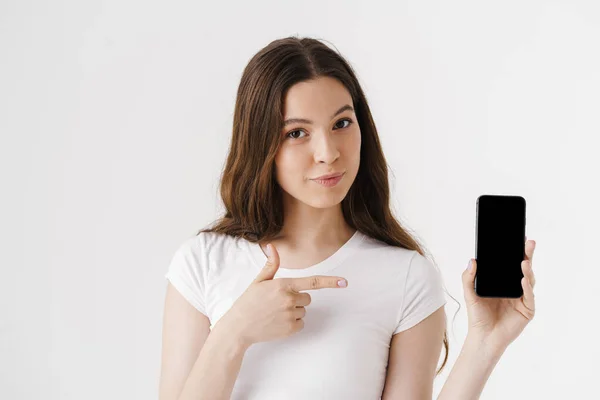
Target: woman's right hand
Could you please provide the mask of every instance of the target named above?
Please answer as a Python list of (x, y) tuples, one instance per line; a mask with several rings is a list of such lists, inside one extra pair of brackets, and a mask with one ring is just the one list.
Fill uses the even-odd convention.
[[(307, 293), (300, 293), (300, 291), (327, 288), (335, 288), (346, 287), (347, 281), (340, 277), (319, 275), (300, 278), (283, 278), (273, 279), (280, 265), (278, 252), (270, 243), (267, 249), (272, 248), (266, 264), (246, 290), (234, 303), (230, 309), (225, 315), (230, 323), (229, 331), (238, 335), (238, 339), (247, 347), (255, 343), (268, 341), (289, 336), (303, 329), (305, 323), (302, 319), (305, 315), (306, 311), (305, 307), (311, 303), (311, 296)], [(340, 280), (344, 282), (345, 286), (337, 285)]]

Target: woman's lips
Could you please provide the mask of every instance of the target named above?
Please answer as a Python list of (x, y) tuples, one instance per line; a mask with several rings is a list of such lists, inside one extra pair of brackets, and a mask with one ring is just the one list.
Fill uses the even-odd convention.
[(311, 180), (323, 186), (328, 187), (332, 187), (337, 185), (341, 180), (345, 174), (345, 173), (337, 177), (328, 179), (313, 179)]

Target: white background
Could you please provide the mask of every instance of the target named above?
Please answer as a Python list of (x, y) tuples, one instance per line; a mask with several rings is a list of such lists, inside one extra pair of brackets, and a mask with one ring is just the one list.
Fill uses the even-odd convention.
[[(340, 1), (165, 2), (131, 1), (3, 1), (0, 5), (0, 144), (1, 203), (0, 212), (0, 399), (154, 399), (158, 397), (161, 327), (168, 261), (179, 244), (219, 216), (218, 179), (229, 143), (235, 94), (243, 68), (255, 52), (273, 40), (290, 35), (311, 36), (329, 41), (351, 62), (368, 97), (390, 167), (390, 181), (396, 215), (420, 237), (442, 271), (448, 291), (463, 304), (461, 273), (474, 253), (475, 201), (481, 193), (523, 195), (527, 201), (527, 236), (538, 243), (535, 259), (537, 313), (535, 319), (508, 349), (492, 373), (481, 398), (485, 400), (590, 398), (597, 392), (600, 352), (598, 345), (599, 264), (595, 255), (599, 243), (600, 7), (596, 1), (418, 1), (406, 2)], [(436, 396), (453, 366), (466, 333), (466, 311), (463, 305), (450, 330), (450, 363), (434, 383)], [(451, 324), (458, 305), (450, 298), (446, 310)]]

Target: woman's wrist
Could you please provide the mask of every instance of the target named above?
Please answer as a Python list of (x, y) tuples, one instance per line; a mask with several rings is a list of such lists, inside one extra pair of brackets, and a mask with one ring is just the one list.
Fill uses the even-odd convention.
[(216, 324), (213, 328), (213, 331), (216, 331), (218, 335), (228, 342), (230, 346), (238, 351), (238, 352), (245, 353), (252, 344), (246, 341), (239, 328), (240, 328), (239, 324), (226, 313)]
[(481, 355), (488, 359), (496, 361), (500, 358), (505, 351), (507, 346), (499, 343), (491, 337), (487, 335), (482, 334), (473, 332), (468, 332), (463, 348), (467, 347), (471, 349), (475, 350), (481, 353)]

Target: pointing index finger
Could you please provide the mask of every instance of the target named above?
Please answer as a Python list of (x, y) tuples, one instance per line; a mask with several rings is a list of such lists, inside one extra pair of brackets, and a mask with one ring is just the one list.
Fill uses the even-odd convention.
[(304, 277), (300, 278), (284, 278), (290, 289), (297, 292), (305, 290), (313, 290), (327, 288), (338, 288), (347, 286), (347, 282), (344, 278), (332, 276), (315, 275), (315, 276)]

